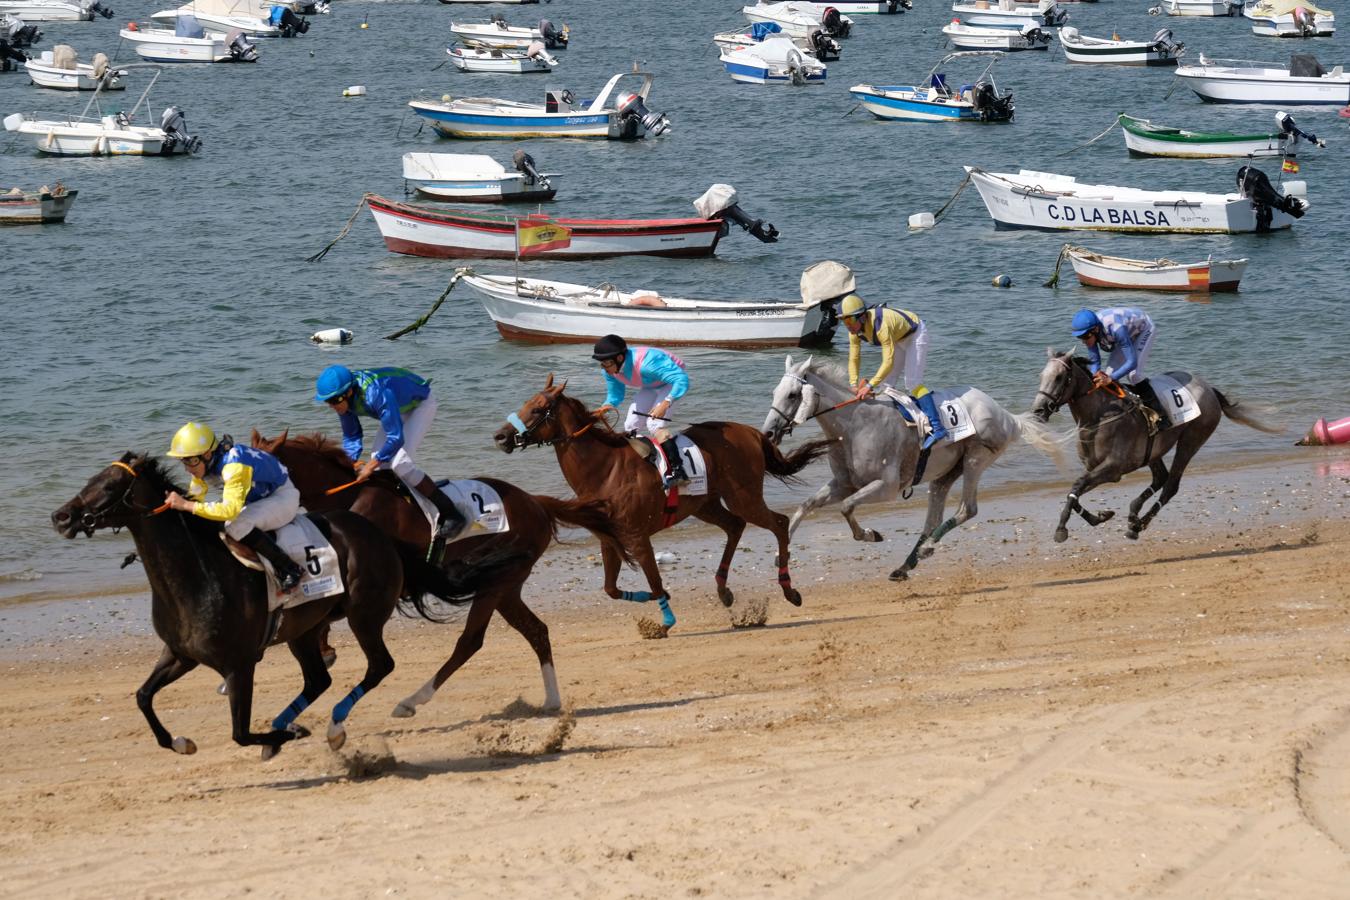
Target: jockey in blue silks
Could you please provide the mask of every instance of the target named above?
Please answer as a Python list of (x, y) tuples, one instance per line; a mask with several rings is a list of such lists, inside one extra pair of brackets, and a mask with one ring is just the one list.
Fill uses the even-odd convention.
[[(1096, 312), (1082, 308), (1075, 314), (1072, 324), (1073, 334), (1085, 344), (1089, 353), (1089, 371), (1093, 373), (1094, 385), (1101, 387), (1113, 381), (1133, 386), (1144, 379), (1144, 370), (1157, 329), (1150, 317), (1142, 311), (1134, 308), (1109, 308)], [(1108, 368), (1102, 369), (1101, 356), (1102, 349), (1109, 353)]]
[[(468, 524), (453, 503), (415, 463), (413, 456), (434, 419), (436, 404), (427, 380), (406, 369), (391, 367), (355, 371), (335, 365), (324, 370), (317, 379), (315, 401), (328, 404), (339, 414), (343, 435), (343, 446), (356, 465), (357, 481), (365, 481), (377, 468), (391, 469), (409, 486), (431, 501), (439, 512), (436, 539), (448, 542)], [(375, 449), (367, 462), (359, 462), (363, 447), (363, 429), (358, 417), (374, 418), (379, 422)]]
[(688, 484), (689, 479), (683, 465), (673, 436), (666, 426), (670, 419), (668, 415), (674, 404), (688, 392), (689, 380), (682, 360), (658, 348), (641, 346), (630, 348), (620, 336), (611, 334), (603, 337), (594, 345), (592, 358), (600, 362), (607, 387), (606, 401), (596, 413), (612, 410), (623, 401), (629, 387), (638, 388), (637, 393), (627, 412), (624, 430), (630, 432), (645, 430), (654, 442), (659, 443), (669, 465), (663, 486), (667, 490)]

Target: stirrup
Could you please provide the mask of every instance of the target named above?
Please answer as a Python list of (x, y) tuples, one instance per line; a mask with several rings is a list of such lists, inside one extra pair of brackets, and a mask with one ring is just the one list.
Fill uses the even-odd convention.
[(294, 567), (284, 573), (280, 571), (276, 572), (277, 582), (277, 589), (279, 594), (288, 594), (294, 591), (300, 584), (303, 579), (303, 574), (299, 569)]
[(668, 473), (663, 480), (663, 489), (668, 491), (675, 488), (687, 486), (692, 482), (686, 473), (682, 471), (677, 473)]

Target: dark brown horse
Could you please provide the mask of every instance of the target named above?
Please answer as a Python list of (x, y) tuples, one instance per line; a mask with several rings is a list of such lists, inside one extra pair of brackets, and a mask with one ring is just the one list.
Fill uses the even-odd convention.
[[(130, 532), (152, 588), (152, 624), (165, 646), (159, 661), (137, 693), (137, 702), (160, 746), (185, 754), (195, 753), (196, 745), (189, 737), (171, 737), (152, 708), (155, 693), (203, 663), (224, 676), (230, 701), (234, 740), (241, 745), (263, 745), (263, 759), (271, 758), (284, 743), (308, 733), (294, 719), (332, 684), (320, 652), (319, 631), (331, 620), (345, 616), (368, 662), (364, 678), (334, 708), (328, 734), (329, 745), (340, 748), (346, 737), (344, 722), (357, 701), (381, 682), (395, 667), (383, 638), (383, 628), (401, 595), (420, 593), (422, 583), (444, 598), (476, 589), (471, 582), (451, 587), (443, 574), (426, 564), (416, 548), (392, 540), (366, 519), (343, 511), (313, 518), (333, 544), (346, 592), (285, 609), (278, 624), (269, 613), (265, 575), (239, 564), (221, 539), (220, 525), (187, 513), (158, 510), (169, 490), (182, 492), (152, 457), (128, 453), (92, 477), (81, 492), (51, 515), (54, 528), (66, 538), (124, 527)], [(250, 731), (255, 667), (266, 645), (285, 642), (297, 660), (304, 677), (303, 691), (275, 719), (269, 732)]]
[[(505, 481), (479, 478), (498, 492), (511, 530), (499, 533), (471, 533), (449, 545), (443, 566), (453, 584), (470, 575), (481, 588), (473, 597), (465, 625), (450, 658), (422, 688), (396, 705), (393, 716), (413, 717), (416, 707), (429, 701), (445, 681), (480, 649), (494, 610), (527, 640), (538, 657), (545, 688), (545, 709), (559, 709), (561, 704), (547, 626), (523, 603), (522, 589), (537, 561), (557, 535), (558, 523), (587, 529), (601, 539), (602, 545), (622, 553), (616, 532), (601, 503), (563, 500), (531, 494)], [(354, 464), (339, 445), (319, 434), (267, 439), (254, 430), (252, 444), (271, 453), (286, 465), (307, 509), (321, 510), (345, 508), (368, 518), (388, 534), (425, 550), (432, 536), (427, 519), (394, 473), (379, 471), (367, 481), (354, 485)], [(428, 608), (415, 603), (418, 612), (432, 621), (440, 621)]]
[(729, 422), (706, 422), (690, 426), (684, 433), (702, 450), (707, 466), (707, 494), (699, 496), (680, 495), (677, 508), (668, 512), (657, 470), (630, 447), (629, 440), (591, 413), (579, 400), (566, 396), (550, 374), (545, 389), (528, 400), (515, 415), (520, 426), (508, 422), (494, 433), (495, 444), (504, 452), (535, 445), (553, 444), (564, 478), (582, 500), (605, 500), (626, 546), (643, 570), (650, 591), (621, 591), (617, 585), (621, 559), (616, 548), (604, 546), (605, 592), (612, 598), (640, 602), (657, 599), (666, 630), (675, 624), (651, 544), (650, 535), (691, 515), (722, 529), (728, 538), (715, 577), (719, 599), (729, 608), (735, 599), (727, 584), (729, 568), (747, 521), (772, 532), (778, 541), (778, 583), (787, 602), (800, 606), (801, 594), (792, 587), (789, 569), (788, 517), (769, 509), (762, 498), (765, 473), (786, 481), (827, 450), (828, 441), (809, 442), (785, 457), (764, 434), (750, 426)]

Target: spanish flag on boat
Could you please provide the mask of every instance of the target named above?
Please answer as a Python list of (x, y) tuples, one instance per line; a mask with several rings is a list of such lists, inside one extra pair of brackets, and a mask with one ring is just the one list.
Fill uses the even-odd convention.
[(538, 216), (526, 216), (517, 220), (517, 252), (522, 255), (534, 254), (569, 247), (571, 234), (569, 229), (546, 217)]
[(1299, 173), (1299, 164), (1295, 159), (1289, 158), (1284, 158), (1282, 166), (1282, 171), (1285, 173)]

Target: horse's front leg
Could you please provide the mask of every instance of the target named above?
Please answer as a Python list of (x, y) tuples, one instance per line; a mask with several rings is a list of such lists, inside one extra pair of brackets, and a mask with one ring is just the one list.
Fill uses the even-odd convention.
[(1067, 523), (1070, 513), (1075, 512), (1090, 525), (1095, 527), (1111, 519), (1115, 512), (1109, 509), (1096, 514), (1081, 505), (1079, 498), (1093, 488), (1105, 483), (1118, 481), (1122, 473), (1110, 462), (1102, 462), (1079, 478), (1072, 487), (1066, 499), (1054, 537), (1055, 542), (1064, 542), (1068, 536)]
[(1145, 501), (1164, 486), (1169, 474), (1166, 465), (1162, 459), (1158, 458), (1149, 463), (1153, 477), (1150, 485), (1130, 504), (1129, 511), (1127, 533), (1128, 537), (1137, 537), (1138, 533), (1147, 525), (1147, 521), (1139, 519), (1138, 514)]
[(746, 521), (732, 513), (718, 501), (714, 500), (702, 505), (695, 513), (696, 517), (723, 530), (727, 539), (721, 560), (715, 573), (715, 582), (719, 598), (725, 607), (731, 607), (734, 602), (734, 594), (727, 585), (730, 565), (746, 525)]
[(806, 515), (817, 508), (839, 502), (850, 493), (851, 487), (846, 483), (837, 478), (818, 489), (814, 495), (803, 502), (793, 514), (788, 525), (788, 533), (790, 538)]
[(841, 513), (850, 526), (854, 539), (858, 541), (879, 542), (884, 539), (878, 531), (860, 526), (855, 517), (854, 512), (858, 505), (883, 499), (889, 485), (884, 479), (877, 479), (843, 500)]
[(191, 754), (196, 752), (196, 744), (190, 739), (182, 736), (172, 737), (162, 724), (153, 708), (153, 698), (159, 690), (177, 680), (197, 666), (198, 661), (175, 655), (166, 644), (151, 673), (136, 694), (137, 705), (145, 717), (159, 745), (181, 754)]

